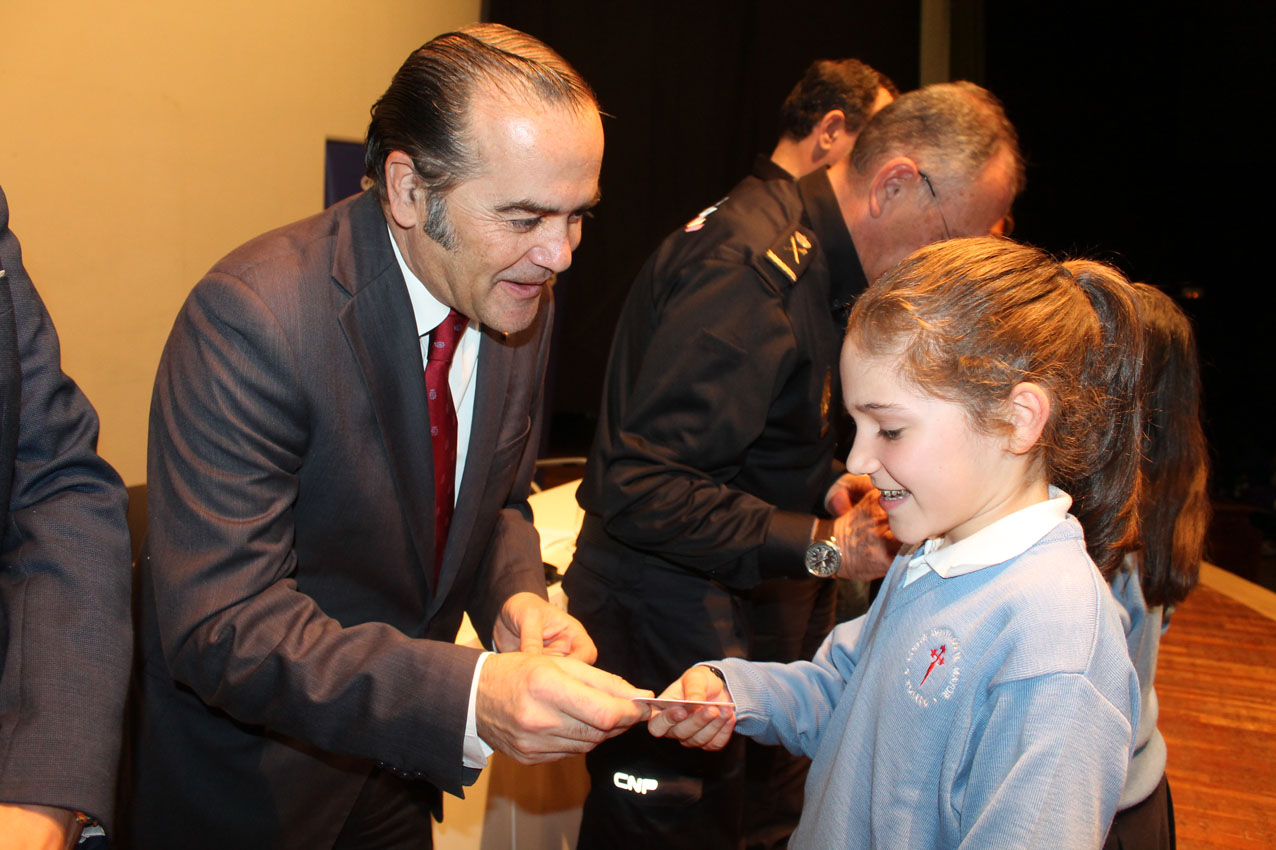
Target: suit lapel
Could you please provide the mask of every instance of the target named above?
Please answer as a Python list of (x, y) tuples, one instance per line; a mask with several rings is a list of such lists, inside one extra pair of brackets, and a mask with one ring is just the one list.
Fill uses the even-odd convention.
[[(7, 529), (10, 499), (19, 428), (21, 387), (22, 381), (20, 357), (17, 344), (16, 320), (9, 279), (0, 260), (0, 530)], [(0, 207), (0, 235), (4, 229), (3, 206)], [(0, 193), (0, 205), (5, 201)]]
[(434, 516), (433, 461), (428, 442), (429, 424), (419, 340), (410, 299), (390, 243), (385, 221), (375, 194), (369, 192), (355, 202), (346, 226), (339, 231), (333, 279), (350, 293), (350, 300), (339, 313), (339, 320), (364, 379), (387, 454), (390, 471), (416, 551), (416, 558), (433, 586)]

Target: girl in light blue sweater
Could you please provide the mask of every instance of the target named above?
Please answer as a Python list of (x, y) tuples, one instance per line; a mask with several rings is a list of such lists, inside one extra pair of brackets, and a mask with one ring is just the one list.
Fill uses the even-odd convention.
[(1210, 510), (1207, 491), (1208, 455), (1199, 412), (1201, 390), (1196, 345), (1189, 320), (1168, 296), (1147, 284), (1134, 284), (1144, 331), (1143, 385), (1144, 427), (1139, 550), (1128, 555), (1111, 582), (1115, 597), (1128, 611), (1127, 642), (1141, 684), (1141, 711), (1137, 726), (1136, 747), (1105, 850), (1172, 850), (1176, 846), (1170, 789), (1165, 776), (1166, 744), (1157, 727), (1158, 702), (1154, 684), (1161, 635), (1168, 626), (1173, 607), (1183, 601), (1197, 580)]
[(1118, 607), (1105, 582), (1135, 541), (1140, 425), (1138, 386), (1141, 339), (1132, 288), (1117, 272), (1094, 262), (1057, 263), (1037, 250), (1002, 239), (949, 240), (917, 251), (860, 297), (851, 313), (841, 366), (845, 402), (858, 427), (847, 470), (871, 475), (895, 536), (905, 544), (867, 615), (837, 627), (812, 661), (783, 665), (727, 659), (691, 668), (665, 692), (666, 697), (733, 701), (734, 709), (672, 707), (651, 718), (649, 729), (693, 746), (719, 748), (734, 730), (812, 757), (805, 806), (790, 848), (1097, 848), (1102, 844), (1125, 782), (1140, 693)]

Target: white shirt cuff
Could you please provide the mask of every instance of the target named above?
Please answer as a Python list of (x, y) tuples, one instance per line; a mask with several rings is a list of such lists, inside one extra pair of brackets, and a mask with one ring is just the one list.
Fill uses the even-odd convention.
[(476, 702), (480, 674), (486, 659), (493, 653), (486, 651), (481, 654), (474, 671), (469, 696), (463, 754), (463, 767), (481, 769), (486, 767), (493, 750), (477, 735)]

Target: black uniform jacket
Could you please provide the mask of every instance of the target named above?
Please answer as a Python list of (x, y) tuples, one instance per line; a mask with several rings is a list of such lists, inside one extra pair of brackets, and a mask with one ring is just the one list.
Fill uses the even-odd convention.
[(799, 181), (744, 179), (723, 199), (667, 238), (644, 266), (629, 294), (613, 342), (598, 429), (578, 499), (587, 512), (582, 537), (594, 546), (654, 554), (673, 565), (701, 572), (732, 587), (747, 588), (772, 575), (804, 575), (801, 554), (809, 540), (814, 514), (840, 468), (833, 460), (832, 410), (841, 403), (836, 372), (842, 332), (833, 318), (838, 306), (864, 288), (864, 275), (824, 169)]

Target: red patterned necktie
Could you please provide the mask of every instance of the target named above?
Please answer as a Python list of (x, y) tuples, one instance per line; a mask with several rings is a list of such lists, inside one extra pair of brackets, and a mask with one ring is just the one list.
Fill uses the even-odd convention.
[(459, 340), (467, 323), (466, 317), (452, 310), (441, 324), (430, 332), (425, 375), (433, 453), (436, 514), (435, 518), (436, 530), (434, 560), (434, 575), (437, 582), (454, 508), (457, 447), (457, 418), (448, 380), (449, 369)]

